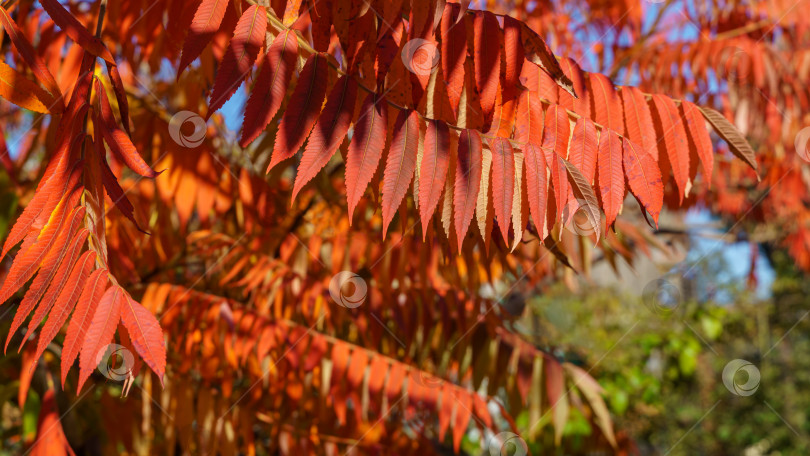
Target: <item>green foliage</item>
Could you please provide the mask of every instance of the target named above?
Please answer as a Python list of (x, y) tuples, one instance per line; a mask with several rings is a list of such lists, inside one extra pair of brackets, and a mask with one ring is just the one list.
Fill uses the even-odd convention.
[[(681, 302), (673, 312), (663, 316), (651, 311), (641, 298), (607, 289), (590, 289), (577, 295), (561, 285), (529, 301), (531, 315), (517, 326), (537, 343), (570, 362), (581, 365), (601, 382), (618, 431), (631, 435), (642, 454), (771, 454), (794, 455), (808, 454), (810, 443), (805, 436), (810, 434), (810, 397), (801, 393), (810, 387), (810, 319), (803, 318), (810, 303), (810, 289), (799, 273), (788, 265), (788, 255), (778, 254), (774, 256), (778, 276), (771, 301), (757, 301), (746, 291), (725, 290), (732, 299), (722, 303), (691, 300)], [(749, 361), (762, 373), (759, 387), (752, 396), (736, 396), (724, 386), (722, 372), (728, 362), (737, 358)], [(566, 430), (566, 440), (573, 441), (582, 431), (573, 418)], [(549, 428), (535, 436), (542, 441)], [(684, 289), (695, 285), (685, 280)], [(734, 377), (741, 384), (747, 379)]]

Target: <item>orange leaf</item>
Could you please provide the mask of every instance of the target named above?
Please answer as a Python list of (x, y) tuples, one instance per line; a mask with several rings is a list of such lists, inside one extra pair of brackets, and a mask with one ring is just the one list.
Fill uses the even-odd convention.
[(115, 284), (106, 291), (99, 301), (89, 326), (85, 334), (80, 355), (80, 371), (77, 389), (77, 393), (80, 392), (85, 382), (96, 368), (107, 347), (111, 343), (121, 315), (125, 291)]
[(65, 288), (69, 273), (76, 262), (80, 251), (84, 245), (89, 232), (83, 227), (72, 241), (71, 245), (57, 268), (56, 273), (48, 285), (47, 290), (38, 305), (29, 323), (27, 331), (21, 343), (21, 347), (29, 338), (48, 314), (56, 301), (61, 291)]
[(126, 291), (120, 290), (123, 294), (122, 301), (121, 320), (129, 335), (133, 346), (141, 357), (157, 375), (162, 385), (165, 371), (166, 359), (166, 350), (163, 332), (158, 321), (151, 312), (130, 297)]
[[(67, 218), (68, 211), (78, 203), (80, 185), (79, 180), (81, 176), (81, 165), (75, 167), (65, 186), (66, 193), (62, 195), (52, 213), (46, 213), (41, 215), (47, 215), (42, 222), (46, 224), (39, 233), (33, 231), (29, 233), (7, 274), (0, 290), (0, 303), (3, 303), (27, 281), (32, 277), (53, 245)], [(57, 199), (56, 195), (52, 199)]]
[(33, 281), (18, 308), (9, 330), (4, 349), (5, 352), (11, 339), (18, 329), (29, 315), (39, 300), (45, 293), (69, 249), (68, 241), (72, 240), (84, 221), (85, 209), (81, 207), (74, 210), (70, 217), (68, 225), (58, 234), (53, 246), (42, 261), (39, 272)]
[(603, 209), (606, 216), (606, 230), (612, 225), (621, 208), (625, 193), (625, 183), (622, 165), (622, 139), (613, 130), (603, 129), (600, 134), (597, 164), (597, 180)]
[(0, 7), (0, 22), (20, 55), (31, 69), (36, 77), (42, 82), (56, 104), (54, 112), (62, 112), (65, 108), (61, 92), (55, 80), (45, 64), (36, 52), (31, 44), (19, 29), (16, 23), (10, 18), (7, 9)]
[(546, 113), (543, 143), (543, 150), (546, 156), (546, 161), (551, 171), (551, 182), (554, 190), (556, 205), (556, 219), (561, 219), (567, 200), (569, 189), (565, 164), (557, 158), (567, 158), (570, 130), (570, 123), (567, 112), (558, 105), (552, 105)]
[(657, 161), (658, 157), (657, 140), (651, 113), (644, 95), (637, 87), (622, 87), (620, 92), (623, 105), (625, 128), (624, 134), (629, 140), (640, 147)]
[(590, 99), (592, 95), (589, 92), (585, 74), (576, 62), (570, 58), (566, 57), (561, 60), (560, 65), (564, 72), (572, 81), (575, 93), (578, 94), (578, 98), (574, 98), (571, 94), (565, 91), (558, 91), (559, 104), (563, 106), (567, 109), (587, 118), (593, 118), (590, 109)]
[(592, 118), (598, 123), (619, 133), (625, 131), (623, 121), (621, 101), (612, 82), (604, 75), (597, 73), (589, 73), (590, 92), (593, 97), (593, 104), (595, 111)]
[(525, 23), (520, 22), (520, 35), (526, 57), (526, 59), (538, 66), (548, 73), (558, 86), (576, 98), (572, 81), (566, 76), (553, 53), (544, 40)]
[(535, 225), (538, 235), (542, 240), (547, 236), (546, 211), (548, 194), (548, 182), (546, 161), (544, 152), (536, 145), (530, 143), (524, 148), (526, 173), (527, 193), (531, 217)]
[(652, 98), (656, 113), (656, 118), (660, 120), (662, 130), (661, 135), (664, 140), (659, 142), (659, 162), (661, 158), (661, 149), (665, 151), (669, 163), (679, 192), (679, 201), (682, 202), (688, 191), (689, 173), (689, 147), (686, 137), (686, 132), (676, 105), (672, 99), (664, 95), (655, 94)]
[[(39, 113), (49, 113), (51, 109), (57, 105), (61, 99), (56, 99), (36, 83), (30, 80), (20, 73), (9, 66), (5, 62), (0, 62), (0, 96), (12, 103), (22, 108)], [(60, 111), (54, 110), (57, 114)]]
[(54, 338), (65, 322), (73, 309), (82, 291), (95, 260), (95, 252), (91, 251), (86, 251), (77, 261), (59, 294), (56, 300), (50, 315), (42, 329), (37, 345), (34, 363), (40, 358), (47, 346)]
[(537, 93), (529, 90), (523, 90), (520, 95), (517, 110), (514, 138), (519, 143), (531, 143), (538, 145), (542, 145), (542, 136), (544, 124), (544, 116), (542, 104), (539, 99)]
[(699, 108), (689, 101), (685, 100), (681, 102), (680, 110), (682, 119), (687, 128), (691, 157), (691, 161), (698, 157), (704, 168), (704, 176), (707, 186), (711, 188), (711, 179), (713, 167), (713, 149), (711, 139), (704, 119)]
[(37, 425), (37, 434), (36, 439), (29, 450), (30, 456), (75, 456), (65, 435), (56, 401), (54, 390), (51, 388), (46, 391), (43, 397)]
[(639, 146), (631, 142), (627, 138), (623, 138), (623, 163), (629, 189), (645, 209), (649, 212), (657, 227), (660, 212), (663, 205), (663, 185), (659, 168), (654, 159)]
[(593, 182), (596, 172), (598, 144), (596, 127), (591, 120), (584, 118), (579, 118), (575, 125), (570, 146), (570, 151), (568, 159), (583, 175), (589, 184)]
[(69, 324), (64, 341), (61, 356), (61, 382), (63, 389), (67, 374), (76, 357), (79, 353), (80, 348), (98, 305), (106, 288), (108, 280), (107, 269), (96, 269), (85, 282), (74, 313)]
[(505, 92), (512, 94), (518, 87), (519, 79), (525, 58), (524, 50), (521, 39), (521, 22), (507, 15), (503, 15), (504, 25), (503, 37), (504, 45), (504, 54), (503, 59), (505, 63), (504, 68), (503, 79), (501, 82), (501, 86)]

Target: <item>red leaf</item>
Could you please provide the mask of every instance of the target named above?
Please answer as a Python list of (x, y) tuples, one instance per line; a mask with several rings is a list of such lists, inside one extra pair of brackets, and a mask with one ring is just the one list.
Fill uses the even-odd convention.
[[(499, 81), (501, 63), (499, 38), (500, 28), (497, 18), (490, 11), (477, 11), (474, 17), (474, 62), (476, 87), (481, 97), (481, 104), (485, 125), (491, 124)], [(507, 56), (515, 60), (514, 53)], [(514, 52), (514, 48), (509, 51)], [(514, 61), (509, 63), (514, 65)]]
[(32, 277), (51, 248), (63, 226), (66, 221), (69, 210), (75, 206), (80, 194), (81, 161), (79, 165), (74, 167), (65, 187), (65, 194), (53, 197), (52, 199), (61, 198), (52, 213), (45, 213), (40, 216), (46, 216), (42, 222), (46, 224), (39, 234), (35, 231), (29, 233), (7, 274), (0, 290), (0, 304), (4, 302), (26, 282)]
[(592, 117), (595, 121), (603, 126), (611, 129), (618, 133), (624, 131), (621, 102), (613, 84), (606, 76), (598, 73), (589, 73), (590, 90), (593, 97), (595, 111)]
[(556, 218), (561, 219), (569, 192), (569, 184), (564, 163), (557, 157), (567, 158), (570, 129), (570, 123), (567, 112), (558, 105), (552, 105), (546, 113), (543, 143), (543, 149), (546, 156), (546, 161), (551, 171), (551, 181), (554, 191), (557, 211)]
[(56, 401), (54, 389), (50, 388), (45, 392), (39, 414), (36, 439), (27, 453), (33, 456), (55, 456), (66, 455), (75, 456), (65, 435)]
[(464, 64), (467, 54), (466, 28), (464, 20), (456, 21), (460, 8), (458, 4), (446, 3), (444, 8), (441, 20), (441, 58), (442, 70), (451, 107), (455, 116), (458, 116), (459, 103), (464, 83)]
[(357, 94), (357, 84), (353, 77), (345, 75), (340, 78), (330, 93), (326, 104), (312, 132), (298, 167), (298, 173), (295, 180), (292, 197), (293, 201), (298, 193), (328, 162), (341, 144), (348, 131), (354, 111)]
[[(64, 194), (67, 190), (68, 181), (66, 172), (67, 162), (65, 156), (69, 154), (69, 143), (65, 142), (56, 152), (56, 156), (51, 159), (44, 175), (41, 179), (32, 199), (26, 206), (23, 212), (18, 218), (11, 230), (4, 244), (1, 258), (5, 256), (12, 247), (18, 243), (28, 234), (31, 227), (43, 211), (51, 212), (59, 200), (52, 196)], [(59, 177), (52, 178), (55, 175)]]
[(561, 67), (566, 75), (571, 79), (578, 98), (575, 98), (570, 94), (565, 91), (558, 91), (559, 104), (583, 117), (589, 118), (593, 118), (590, 109), (590, 101), (591, 95), (588, 89), (588, 84), (586, 84), (585, 74), (575, 61), (567, 57), (560, 60)]
[(183, 47), (177, 73), (179, 77), (186, 67), (199, 56), (218, 30), (223, 19), (229, 2), (225, 0), (203, 0), (196, 11)]
[(144, 177), (155, 178), (162, 172), (155, 172), (142, 158), (129, 137), (124, 131), (115, 127), (111, 129), (109, 128), (103, 128), (103, 135), (105, 141), (115, 155), (125, 163), (131, 169), (138, 174)]
[(89, 327), (98, 305), (106, 288), (108, 280), (108, 271), (102, 268), (94, 271), (86, 281), (79, 297), (77, 305), (67, 329), (61, 355), (61, 382), (63, 389), (67, 374), (81, 347), (80, 343), (85, 340), (85, 335)]
[(520, 28), (520, 36), (527, 61), (533, 63), (547, 72), (560, 88), (575, 96), (573, 85), (572, 81), (566, 76), (553, 53), (544, 40), (524, 22), (519, 22)]
[(711, 179), (713, 167), (713, 149), (711, 139), (704, 119), (699, 108), (692, 103), (685, 100), (681, 102), (681, 113), (683, 121), (687, 127), (690, 151), (692, 158), (698, 157), (704, 168), (704, 175), (707, 186), (711, 187)]
[(519, 80), (525, 56), (521, 40), (521, 22), (509, 16), (503, 15), (504, 23), (504, 58), (505, 66), (502, 84), (504, 92), (511, 93), (518, 89)]
[(313, 127), (318, 117), (326, 93), (327, 65), (326, 57), (321, 53), (311, 55), (300, 73), (296, 87), (289, 101), (279, 126), (275, 141), (272, 157), (267, 172), (280, 162), (291, 157), (300, 149)]
[(263, 6), (251, 5), (242, 15), (236, 25), (233, 36), (218, 69), (209, 104), (209, 109), (206, 116), (206, 120), (231, 98), (246, 77), (251, 71), (258, 54), (264, 42), (267, 22), (266, 11)]
[(449, 427), (455, 405), (455, 401), (451, 399), (451, 396), (455, 387), (452, 383), (447, 382), (443, 382), (437, 387), (441, 388), (441, 404), (438, 410), (439, 420), (439, 441), (444, 441), (448, 427)]
[(606, 217), (606, 230), (613, 224), (619, 212), (623, 202), (625, 191), (625, 184), (622, 166), (622, 139), (612, 130), (603, 129), (600, 135), (597, 164), (597, 180), (602, 204)]
[(105, 189), (112, 202), (121, 212), (121, 213), (133, 223), (139, 231), (146, 233), (138, 224), (134, 216), (134, 208), (132, 204), (126, 196), (126, 194), (120, 186), (116, 178), (102, 154), (103, 152), (99, 150), (99, 146), (97, 144), (96, 151), (97, 156), (96, 159), (100, 160), (101, 166), (102, 181)]
[(679, 201), (682, 203), (687, 191), (687, 187), (689, 180), (689, 146), (687, 142), (685, 130), (677, 107), (672, 99), (664, 95), (655, 94), (652, 98), (656, 111), (656, 118), (661, 122), (663, 141), (659, 141), (659, 161), (661, 161), (661, 150), (664, 149), (676, 183), (679, 191)]
[(539, 236), (543, 239), (547, 236), (546, 209), (548, 202), (548, 180), (547, 176), (545, 154), (537, 145), (529, 143), (524, 149), (525, 159), (528, 201), (531, 215)]
[(623, 156), (624, 170), (630, 190), (640, 203), (651, 215), (657, 227), (660, 212), (663, 205), (663, 184), (658, 166), (653, 158), (639, 146), (624, 138), (623, 143)]
[(64, 114), (57, 131), (58, 144), (54, 155), (50, 160), (43, 176), (40, 180), (33, 197), (16, 221), (4, 243), (1, 258), (5, 256), (11, 248), (24, 238), (41, 213), (50, 214), (59, 200), (68, 190), (69, 179), (68, 164), (70, 160), (70, 130), (74, 125), (73, 120), (79, 116), (83, 117), (83, 113), (86, 109), (87, 105), (82, 102), (80, 106), (84, 108), (76, 112), (71, 110)]
[(493, 155), (492, 175), (493, 197), (495, 214), (505, 243), (508, 245), (508, 235), (511, 218), (514, 187), (515, 171), (514, 152), (508, 139), (501, 138), (495, 138), (490, 144)]
[(519, 143), (531, 143), (538, 145), (542, 145), (542, 136), (544, 124), (543, 107), (538, 97), (537, 93), (529, 90), (522, 90), (518, 102), (514, 138)]
[(562, 366), (554, 360), (550, 360), (550, 362), (543, 363), (546, 367), (546, 390), (553, 416), (552, 419), (555, 431), (555, 441), (558, 445), (563, 433), (563, 427), (567, 419), (569, 411), (567, 400), (567, 393), (564, 393), (565, 381)]
[(426, 237), (427, 228), (435, 209), (444, 187), (447, 172), (449, 165), (449, 129), (446, 123), (440, 120), (428, 120), (426, 136), (424, 142), (424, 152), (420, 168), (419, 197), (419, 208), (423, 230), (423, 241)]
[(18, 329), (29, 315), (39, 300), (45, 293), (47, 289), (69, 249), (69, 244), (84, 221), (85, 209), (80, 207), (72, 212), (67, 226), (58, 234), (53, 246), (47, 253), (41, 264), (39, 271), (20, 304), (15, 315), (8, 333), (4, 348), (6, 350), (11, 339)]
[(374, 65), (376, 80), (376, 84), (379, 91), (382, 88), (391, 66), (395, 59), (399, 57), (400, 49), (399, 45), (403, 31), (403, 20), (397, 19), (392, 28), (388, 28), (386, 32), (377, 42), (373, 50), (374, 54)]
[(326, 52), (329, 47), (331, 35), (331, 29), (333, 21), (333, 0), (321, 0), (319, 1), (313, 1), (311, 7), (310, 16), (312, 21), (311, 34), (312, 34), (313, 46), (318, 52)]
[(101, 40), (90, 34), (90, 32), (56, 0), (42, 0), (40, 3), (57, 25), (75, 42), (88, 52), (103, 59), (114, 66), (115, 62), (112, 55)]
[(458, 454), (462, 439), (465, 434), (472, 414), (473, 404), (473, 393), (459, 389), (454, 389), (455, 416), (452, 427), (454, 451)]
[(580, 118), (575, 125), (571, 142), (568, 160), (579, 170), (591, 185), (594, 181), (596, 170), (598, 144), (596, 127), (590, 119)]
[(59, 294), (56, 300), (51, 313), (41, 331), (37, 346), (34, 364), (40, 357), (48, 345), (54, 338), (65, 322), (73, 309), (80, 295), (89, 275), (95, 261), (95, 252), (91, 251), (86, 251), (77, 261)]
[(295, 33), (288, 30), (278, 34), (267, 52), (245, 109), (243, 128), (240, 144), (241, 148), (246, 148), (265, 128), (272, 120), (282, 103), (296, 67), (298, 48), (298, 44)]
[(52, 111), (62, 112), (65, 107), (61, 92), (55, 80), (45, 64), (36, 52), (31, 44), (10, 17), (7, 10), (0, 6), (0, 22), (20, 55), (38, 79), (53, 97), (58, 106)]
[(372, 93), (367, 96), (361, 108), (358, 120), (355, 122), (353, 136), (348, 149), (345, 175), (350, 225), (354, 210), (369, 184), (377, 169), (385, 146), (388, 108), (385, 98)]
[(409, 187), (416, 167), (417, 149), (419, 134), (418, 114), (414, 111), (404, 110), (399, 113), (395, 121), (391, 143), (384, 172), (382, 195), (383, 239), (385, 237), (388, 227)]
[(127, 331), (136, 350), (141, 357), (157, 375), (162, 385), (165, 371), (166, 359), (166, 350), (163, 333), (158, 321), (151, 312), (130, 297), (126, 291), (121, 290), (123, 294), (121, 316), (122, 322)]
[(129, 121), (129, 113), (128, 102), (124, 85), (118, 70), (117, 67), (107, 63), (107, 69), (111, 79), (112, 85), (118, 104), (122, 124), (127, 134), (131, 136)]
[(459, 135), (458, 156), (456, 163), (454, 198), (454, 211), (455, 227), (458, 240), (458, 246), (460, 251), (476, 206), (477, 198), (480, 188), (482, 169), (482, 142), (479, 133), (475, 130), (466, 129)]
[(625, 136), (633, 143), (639, 146), (656, 161), (658, 160), (657, 140), (651, 113), (644, 95), (638, 88), (626, 86), (622, 88), (620, 92), (623, 105), (625, 125)]
[(96, 368), (107, 347), (111, 343), (121, 315), (125, 291), (115, 284), (106, 291), (98, 303), (90, 325), (87, 329), (80, 353), (80, 371), (77, 389), (77, 393), (80, 392), (85, 382)]
[(3, 252), (0, 257), (4, 257), (10, 249), (23, 239), (33, 224), (42, 213), (50, 214), (62, 196), (67, 193), (70, 171), (68, 165), (71, 158), (72, 132), (79, 119), (83, 120), (88, 107), (83, 98), (89, 89), (92, 74), (89, 73), (76, 84), (71, 101), (56, 130), (57, 145), (56, 150), (38, 184), (32, 200), (28, 203), (3, 244)]
[(486, 402), (482, 399), (480, 395), (474, 393), (472, 394), (473, 400), (473, 410), (475, 414), (484, 425), (487, 428), (492, 428), (492, 418), (488, 410)]
[(89, 233), (87, 229), (82, 228), (73, 241), (58, 267), (52, 280), (48, 285), (47, 290), (38, 305), (29, 323), (27, 331), (21, 343), (20, 348), (29, 338), (48, 314), (56, 301), (60, 292), (64, 289), (71, 267), (76, 263), (80, 251), (84, 246), (87, 237)]
[(116, 122), (110, 105), (106, 95), (106, 90), (97, 78), (95, 81), (95, 90), (98, 95), (100, 107), (100, 116), (96, 116), (96, 119), (101, 118), (103, 125), (96, 126), (101, 129), (104, 139), (117, 159), (125, 163), (128, 167), (141, 176), (146, 177), (153, 178), (160, 174), (154, 171), (142, 158), (129, 137), (123, 130), (119, 129)]

